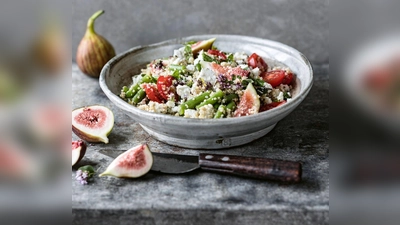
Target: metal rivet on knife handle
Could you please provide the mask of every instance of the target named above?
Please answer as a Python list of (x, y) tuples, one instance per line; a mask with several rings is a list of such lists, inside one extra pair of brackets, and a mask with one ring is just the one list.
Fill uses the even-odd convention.
[(199, 154), (199, 160), (200, 168), (204, 170), (218, 172), (226, 173), (254, 178), (271, 180), (289, 182), (297, 182), (301, 181), (302, 171), (302, 167), (301, 163), (292, 161), (277, 160), (273, 159), (265, 158), (247, 157), (227, 155), (211, 154)]

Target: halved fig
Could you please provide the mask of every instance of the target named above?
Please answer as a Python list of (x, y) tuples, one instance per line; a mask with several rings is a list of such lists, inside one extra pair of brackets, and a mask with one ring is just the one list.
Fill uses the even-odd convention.
[(240, 102), (235, 112), (234, 113), (234, 117), (239, 117), (251, 115), (258, 113), (260, 108), (260, 101), (256, 91), (251, 83), (249, 83), (245, 91), (240, 100)]
[(81, 160), (84, 156), (85, 155), (87, 146), (86, 145), (82, 140), (77, 140), (79, 141), (72, 141), (72, 166), (73, 166)]
[(148, 172), (151, 168), (153, 163), (153, 159), (152, 154), (147, 145), (148, 144), (143, 144), (134, 147), (126, 151), (117, 157), (108, 167), (105, 172), (104, 172), (98, 176), (112, 176), (117, 177), (136, 178), (142, 176)]
[(108, 137), (113, 127), (114, 123), (114, 116), (111, 110), (103, 106), (94, 105), (96, 106), (83, 107), (72, 111), (72, 129), (75, 134), (82, 139), (89, 142), (102, 142), (107, 143), (109, 142)]
[(213, 44), (216, 39), (217, 38), (211, 38), (211, 39), (200, 41), (192, 45), (191, 44), (191, 48), (194, 55), (202, 50), (206, 51), (211, 48)]

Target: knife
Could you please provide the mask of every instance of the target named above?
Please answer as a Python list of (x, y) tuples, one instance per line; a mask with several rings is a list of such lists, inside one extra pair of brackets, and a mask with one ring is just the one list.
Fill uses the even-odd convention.
[[(190, 155), (183, 155), (152, 152), (153, 158), (153, 164), (150, 170), (170, 174), (180, 174), (190, 172), (199, 169), (215, 172), (223, 173), (261, 179), (289, 182), (297, 182), (301, 181), (302, 171), (302, 166), (299, 162), (279, 160), (266, 158), (248, 157), (232, 155), (200, 153), (198, 156)], [(104, 155), (114, 158), (116, 158), (125, 151), (117, 150), (103, 149), (98, 151)]]

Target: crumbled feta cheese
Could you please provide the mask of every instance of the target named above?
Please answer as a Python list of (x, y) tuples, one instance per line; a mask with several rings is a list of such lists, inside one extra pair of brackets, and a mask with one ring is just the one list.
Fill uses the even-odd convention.
[(195, 71), (195, 66), (193, 65), (188, 65), (187, 64), (186, 69), (191, 72)]
[(174, 52), (173, 56), (181, 59), (184, 59), (185, 57), (184, 58), (185, 50), (184, 51), (185, 47), (182, 47), (176, 50), (174, 50)]
[(177, 93), (182, 99), (187, 98), (191, 95), (190, 94), (191, 90), (189, 86), (185, 85), (178, 85), (176, 88)]
[(279, 102), (283, 101), (284, 99), (283, 91), (282, 93), (281, 90), (276, 98)]
[(202, 79), (205, 81), (203, 82), (208, 82), (212, 84), (212, 85), (216, 85), (215, 84), (217, 80), (216, 77), (214, 73), (211, 69), (207, 68), (203, 68), (200, 72), (198, 78), (198, 79)]
[(203, 52), (205, 51), (201, 50), (198, 54), (197, 58), (195, 59), (193, 64), (195, 65), (199, 63), (204, 62), (203, 56)]
[(268, 89), (272, 89), (273, 88), (272, 85), (266, 82), (264, 82), (264, 87)]
[(196, 110), (190, 109), (186, 109), (184, 115), (185, 118), (198, 118), (199, 116), (198, 112)]
[(256, 68), (252, 69), (252, 72), (254, 76), (254, 78), (259, 78), (259, 77), (261, 73), (261, 72), (257, 66)]
[[(171, 112), (178, 112), (179, 110), (179, 106), (176, 106), (171, 108)], [(179, 114), (178, 115), (179, 117)]]
[(245, 70), (249, 68), (247, 64), (240, 64), (239, 67)]
[(199, 108), (199, 114), (198, 118), (207, 119), (213, 118), (214, 114), (214, 110), (213, 105), (209, 104), (204, 106), (203, 106)]
[(235, 53), (234, 53), (233, 57), (235, 61), (239, 64), (247, 64), (247, 62), (248, 56), (243, 52), (237, 52)]
[(167, 107), (172, 108), (175, 106), (175, 102), (171, 101), (167, 101), (165, 104)]

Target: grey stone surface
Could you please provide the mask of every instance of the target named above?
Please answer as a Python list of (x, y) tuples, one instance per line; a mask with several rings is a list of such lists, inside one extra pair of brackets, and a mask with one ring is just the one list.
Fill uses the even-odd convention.
[[(167, 145), (153, 139), (135, 122), (112, 104), (102, 92), (96, 79), (84, 76), (74, 64), (72, 70), (72, 102), (73, 108), (96, 104), (108, 106), (115, 113), (115, 126), (109, 137), (110, 144), (89, 144), (86, 155), (80, 163), (72, 168), (72, 214), (73, 224), (205, 224), (209, 225), (216, 224), (329, 224), (329, 127), (328, 123), (329, 113), (329, 66), (315, 66), (314, 85), (308, 96), (300, 106), (280, 122), (269, 134), (247, 145), (213, 152), (249, 156), (267, 157), (288, 160), (297, 160), (303, 162), (303, 182), (296, 184), (284, 184), (198, 171), (180, 175), (168, 175), (151, 172), (139, 179), (121, 179), (110, 177), (95, 177), (89, 185), (81, 185), (75, 179), (76, 168), (83, 165), (93, 165), (98, 173), (104, 171), (112, 159), (97, 152), (101, 149), (114, 149), (125, 150), (140, 143), (147, 142), (152, 151), (195, 155), (202, 151), (183, 149)], [(77, 138), (73, 133), (73, 140)]]
[(72, 9), (72, 47), (73, 59), (75, 59), (76, 49), (85, 31), (87, 20), (96, 10), (104, 9), (106, 13), (99, 18), (96, 24), (96, 30), (110, 41), (114, 46), (117, 52), (120, 53), (138, 45), (146, 45), (180, 37), (202, 34), (234, 34), (251, 36), (275, 40), (290, 45), (303, 53), (313, 62), (319, 64), (328, 63), (329, 57), (329, 43), (328, 0), (255, 0), (251, 1), (235, 0), (226, 1), (204, 0), (189, 1), (183, 0), (170, 0), (166, 1), (150, 0), (143, 1), (139, 0), (121, 0), (117, 1), (97, 0), (73, 0)]

